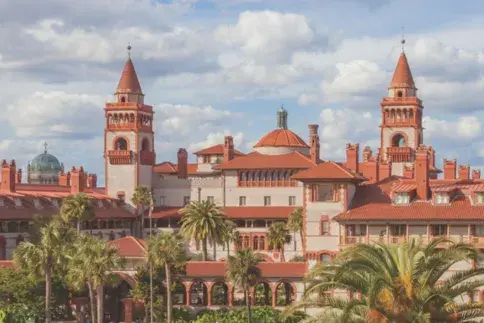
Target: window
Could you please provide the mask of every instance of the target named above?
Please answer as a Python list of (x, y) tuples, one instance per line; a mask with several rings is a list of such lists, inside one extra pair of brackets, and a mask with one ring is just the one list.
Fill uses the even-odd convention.
[(317, 188), (317, 201), (321, 202), (332, 201), (334, 200), (334, 189), (333, 185), (318, 185)]
[(446, 193), (437, 193), (435, 197), (435, 203), (438, 204), (448, 204), (449, 202), (449, 195)]
[(406, 234), (406, 225), (404, 224), (398, 224), (394, 225), (391, 225), (391, 232), (393, 236), (405, 236)]
[(214, 203), (214, 196), (207, 196), (207, 201), (211, 203)]
[(395, 204), (409, 204), (409, 194), (405, 192), (397, 192), (395, 198)]
[(294, 206), (296, 203), (296, 197), (294, 196), (289, 196), (289, 206)]
[(329, 220), (327, 216), (326, 216), (321, 219), (320, 228), (321, 235), (329, 235), (330, 233), (330, 224)]
[(123, 138), (118, 138), (115, 143), (115, 150), (127, 150), (128, 145), (126, 140)]
[(479, 204), (484, 204), (484, 192), (477, 192), (476, 195), (476, 203)]
[(210, 156), (205, 155), (204, 157), (203, 155), (203, 163), (210, 163)]
[(190, 204), (190, 196), (184, 196), (183, 199), (183, 205), (185, 206), (189, 204)]
[(166, 206), (166, 196), (160, 196), (160, 205), (162, 206)]
[(432, 236), (445, 236), (447, 233), (447, 225), (443, 224), (439, 224), (441, 225), (432, 225), (431, 228), (431, 232)]
[(270, 206), (271, 204), (271, 197), (269, 196), (264, 196), (264, 206)]
[(245, 206), (246, 204), (246, 197), (244, 196), (239, 196), (239, 206)]

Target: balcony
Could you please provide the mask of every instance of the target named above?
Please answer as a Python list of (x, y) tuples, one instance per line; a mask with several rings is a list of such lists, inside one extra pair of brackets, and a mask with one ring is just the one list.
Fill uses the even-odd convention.
[(132, 164), (133, 151), (129, 150), (109, 150), (106, 157), (110, 158), (109, 159), (110, 164), (115, 165), (127, 165)]
[(155, 153), (151, 151), (140, 151), (140, 163), (143, 165), (154, 165), (155, 163)]
[(107, 127), (107, 130), (114, 131), (136, 131), (140, 130), (147, 131), (153, 131), (151, 126), (152, 125), (133, 122), (129, 122), (125, 123), (109, 123)]
[[(341, 239), (341, 247), (347, 247), (352, 246), (359, 243), (374, 243), (397, 244), (401, 244), (408, 241), (413, 239), (418, 240), (424, 245), (426, 245), (435, 240), (442, 238), (446, 238), (456, 243), (469, 243), (473, 244), (477, 248), (484, 248), (484, 237), (473, 237), (469, 240), (467, 235), (434, 236), (420, 235), (411, 235), (408, 237), (404, 235), (398, 236), (389, 235), (388, 237), (385, 235), (372, 235), (368, 236), (364, 235), (358, 236), (347, 236)], [(440, 247), (445, 247), (449, 244), (445, 243), (438, 246)]]
[(411, 162), (412, 160), (412, 148), (408, 147), (388, 147), (387, 150), (387, 154), (389, 158), (391, 158), (392, 163), (393, 162)]

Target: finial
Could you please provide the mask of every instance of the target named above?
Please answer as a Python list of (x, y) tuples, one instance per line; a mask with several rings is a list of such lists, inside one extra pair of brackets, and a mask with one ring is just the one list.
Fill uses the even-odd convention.
[(44, 153), (47, 154), (47, 147), (48, 145), (45, 141), (44, 143)]
[(405, 40), (404, 31), (404, 27), (402, 27), (402, 37), (401, 41), (402, 47), (402, 53), (406, 52), (404, 50), (404, 46), (406, 41)]
[(131, 47), (130, 42), (128, 42), (127, 50), (128, 52), (128, 56), (130, 59), (131, 55), (130, 57), (132, 46)]

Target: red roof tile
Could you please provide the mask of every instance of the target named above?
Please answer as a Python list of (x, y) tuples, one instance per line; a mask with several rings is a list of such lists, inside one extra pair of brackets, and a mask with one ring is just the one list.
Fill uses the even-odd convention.
[(281, 155), (266, 155), (254, 152), (247, 155), (237, 157), (228, 162), (215, 166), (214, 169), (219, 169), (226, 170), (230, 169), (234, 170), (241, 169), (307, 169), (315, 166), (308, 157), (298, 152)]
[(395, 193), (402, 192), (410, 192), (414, 190), (416, 190), (417, 186), (416, 184), (408, 184), (403, 183), (395, 185), (392, 189), (392, 192), (397, 192)]
[(117, 92), (121, 92), (142, 93), (141, 87), (132, 61), (129, 57), (123, 69), (121, 77), (117, 87)]
[[(223, 144), (219, 144), (217, 145), (200, 150), (194, 153), (196, 155), (223, 155), (224, 146)], [(234, 150), (234, 155), (244, 155), (243, 153), (237, 150)]]
[[(307, 264), (304, 262), (283, 262), (273, 263), (263, 262), (258, 265), (260, 271), (261, 277), (266, 278), (303, 278), (307, 272)], [(225, 277), (225, 272), (226, 262), (199, 262), (191, 261), (187, 262), (186, 271), (187, 276), (196, 277)]]
[(411, 71), (405, 54), (401, 53), (394, 73), (390, 87), (415, 87), (415, 85)]
[(123, 257), (128, 258), (145, 258), (147, 250), (147, 245), (144, 240), (138, 239), (132, 236), (128, 236), (116, 240), (105, 242), (109, 245), (114, 245), (118, 247), (118, 254)]
[(359, 174), (354, 172), (341, 164), (331, 161), (321, 163), (316, 166), (306, 170), (299, 172), (291, 177), (294, 179), (303, 181), (308, 180), (328, 180), (335, 181), (333, 180), (352, 181), (364, 181), (368, 179)]
[(7, 261), (1, 260), (0, 263), (0, 268), (5, 268), (12, 269), (14, 268), (14, 264), (13, 261)]
[(262, 147), (298, 147), (309, 148), (306, 142), (296, 134), (290, 130), (286, 129), (276, 129), (266, 135), (260, 139), (258, 143), (253, 148)]
[(156, 219), (169, 218), (181, 218), (182, 214), (179, 212), (183, 207), (179, 206), (181, 207), (156, 207), (154, 208), (152, 213), (152, 217)]
[[(178, 172), (178, 165), (170, 162), (164, 162), (153, 166), (153, 170), (155, 173), (162, 174), (177, 174)], [(198, 164), (194, 163), (189, 163), (187, 166), (188, 174), (191, 175), (197, 174)]]

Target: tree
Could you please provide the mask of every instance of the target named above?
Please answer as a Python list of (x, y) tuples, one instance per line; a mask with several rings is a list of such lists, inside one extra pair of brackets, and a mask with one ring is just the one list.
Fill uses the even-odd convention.
[(269, 228), (268, 235), (268, 242), (270, 246), (281, 253), (281, 260), (285, 262), (284, 251), (284, 245), (291, 242), (291, 237), (288, 229), (285, 223), (280, 221), (276, 221), (278, 222), (273, 222)]
[(144, 236), (144, 218), (146, 207), (148, 207), (152, 205), (152, 198), (151, 193), (148, 187), (143, 185), (141, 185), (136, 187), (133, 196), (131, 200), (133, 204), (137, 206), (137, 211), (141, 210), (139, 214), (141, 223), (140, 228), (141, 232), (140, 233), (140, 237), (143, 238)]
[(181, 221), (181, 226), (183, 234), (187, 240), (193, 240), (197, 243), (202, 243), (203, 261), (207, 261), (208, 251), (208, 244), (212, 245), (226, 243), (227, 232), (226, 217), (215, 203), (208, 201), (193, 201), (180, 211), (183, 215)]
[[(449, 268), (458, 263), (475, 261), (478, 253), (471, 245), (440, 239), (432, 242), (425, 246), (413, 240), (407, 243), (396, 245), (377, 244), (373, 245), (360, 244), (345, 250), (337, 256), (333, 264), (319, 265), (312, 269), (307, 278), (310, 283), (303, 297), (303, 302), (293, 308), (307, 306), (317, 306), (323, 309), (318, 321), (349, 322), (476, 322), (484, 316), (484, 303), (463, 301), (462, 297), (484, 286), (484, 280), (479, 276), (484, 274), (484, 268), (474, 268), (448, 273)], [(330, 290), (343, 290), (359, 296), (349, 300), (329, 295)], [(314, 294), (325, 295), (316, 300)]]
[(263, 261), (249, 249), (238, 249), (234, 256), (229, 256), (226, 271), (226, 276), (228, 280), (232, 282), (235, 286), (244, 290), (247, 311), (248, 323), (252, 323), (251, 303), (250, 294), (250, 287), (254, 286), (258, 277), (260, 276), (260, 271), (257, 267), (257, 263)]
[[(143, 301), (145, 313), (144, 322), (149, 322), (150, 314), (150, 302), (151, 298), (150, 285), (150, 273), (148, 268), (144, 267), (138, 267), (135, 276), (137, 283), (131, 292), (133, 299)], [(161, 303), (161, 297), (162, 292), (161, 288), (163, 285), (164, 280), (166, 276), (164, 267), (162, 268), (155, 268), (153, 276), (153, 295), (158, 295), (158, 300), (156, 303)]]
[(80, 227), (81, 221), (85, 221), (94, 218), (95, 214), (93, 206), (90, 198), (83, 193), (79, 193), (77, 194), (68, 196), (63, 202), (60, 211), (61, 218), (66, 222), (76, 221), (77, 233), (81, 232), (80, 231)]
[(148, 243), (148, 260), (152, 265), (155, 270), (164, 269), (166, 277), (166, 289), (167, 295), (166, 299), (167, 307), (167, 322), (172, 323), (172, 273), (178, 269), (182, 268), (185, 264), (184, 241), (182, 236), (177, 233), (162, 232), (155, 236), (150, 236)]
[(230, 251), (232, 242), (233, 243), (238, 243), (240, 239), (240, 233), (237, 229), (237, 228), (236, 224), (232, 221), (230, 220), (226, 220), (226, 228), (227, 228), (225, 232), (226, 233), (226, 237), (224, 239), (227, 245), (227, 256), (230, 256)]
[(97, 322), (102, 323), (104, 319), (104, 286), (113, 281), (113, 270), (123, 268), (126, 259), (119, 256), (118, 249), (115, 245), (108, 245), (102, 239), (96, 238), (86, 235), (82, 235), (78, 241), (76, 253), (70, 258), (69, 265), (68, 280), (74, 287), (78, 288), (83, 285), (87, 284), (91, 301), (91, 310), (93, 323), (96, 316), (94, 313), (94, 293), (96, 296)]
[(296, 251), (296, 233), (299, 232), (301, 241), (301, 247), (304, 248), (304, 228), (303, 213), (303, 209), (299, 207), (292, 211), (288, 219), (287, 226), (288, 229), (293, 232), (294, 236), (293, 238), (294, 244), (294, 248)]
[(44, 278), (45, 280), (45, 322), (50, 323), (52, 315), (51, 309), (52, 295), (52, 278), (54, 270), (63, 271), (66, 263), (66, 257), (69, 253), (77, 236), (75, 230), (67, 226), (63, 226), (61, 222), (56, 219), (54, 219), (40, 229), (40, 239), (37, 243), (27, 242), (23, 242), (15, 249), (13, 257), (15, 265), (23, 270), (27, 273), (28, 277), (34, 280)]

